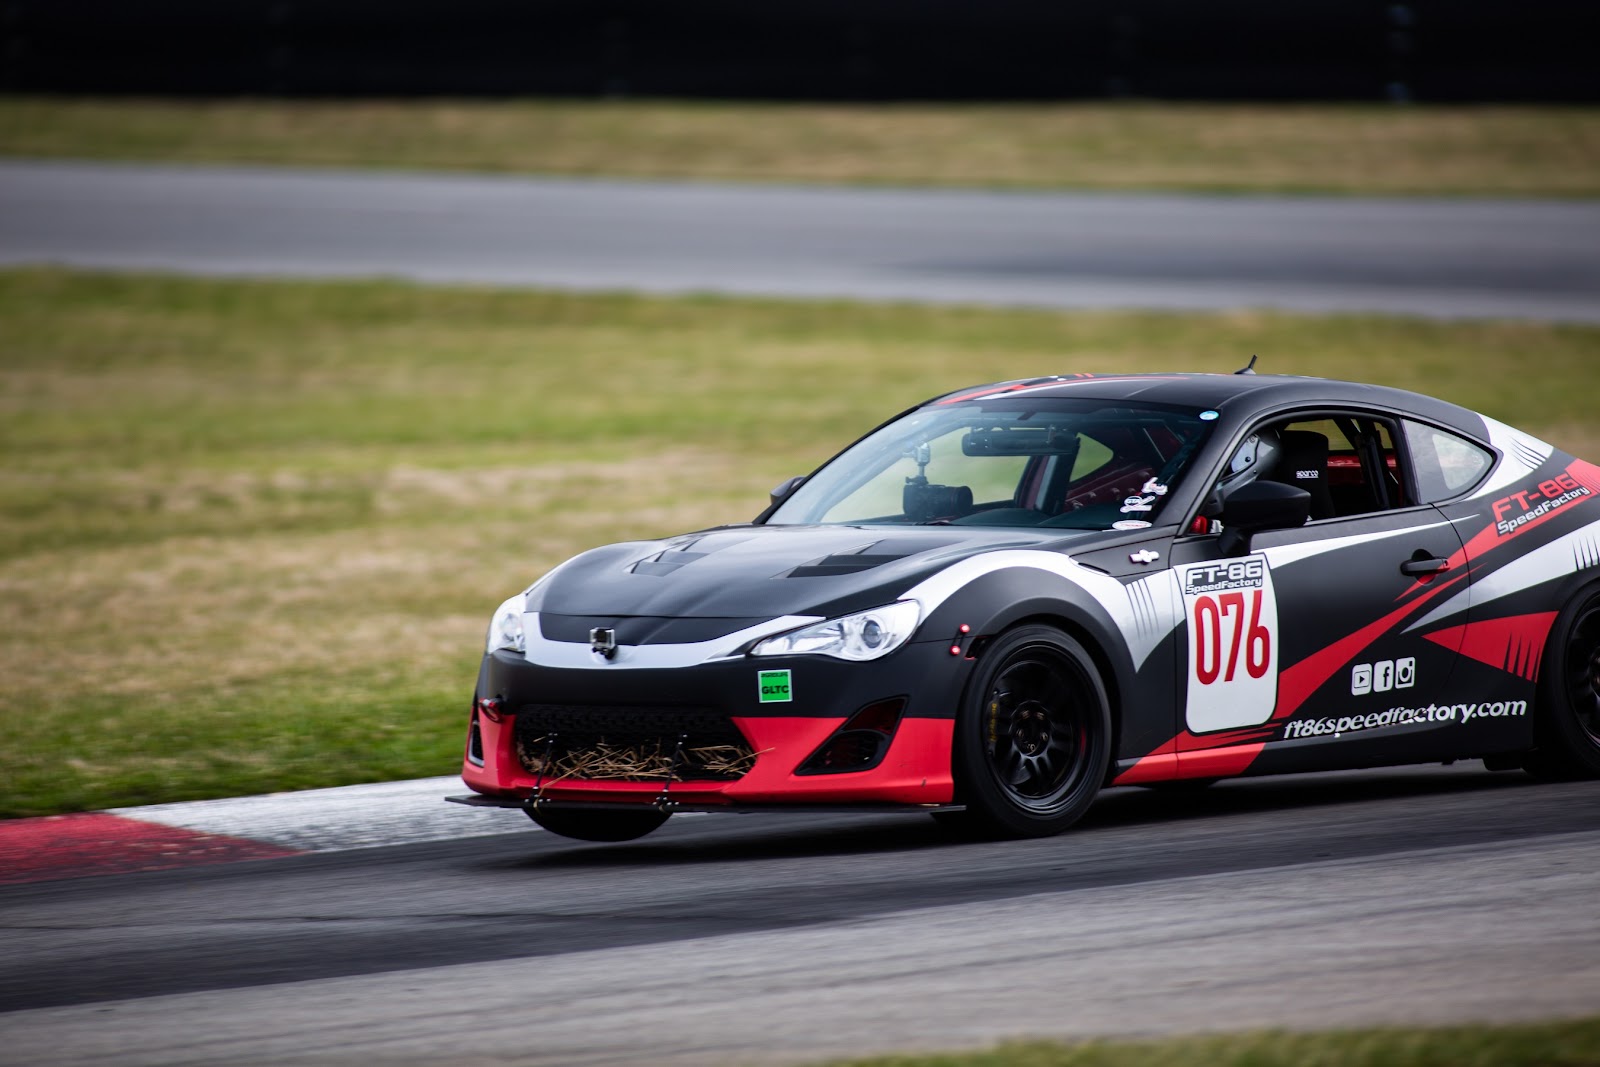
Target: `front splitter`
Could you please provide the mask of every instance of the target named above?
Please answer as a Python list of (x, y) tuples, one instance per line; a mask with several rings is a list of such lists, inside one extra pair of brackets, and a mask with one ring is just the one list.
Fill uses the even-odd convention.
[(471, 794), (442, 798), (447, 802), (474, 807), (510, 808), (523, 810), (608, 811), (648, 809), (665, 813), (686, 812), (752, 814), (756, 813), (923, 814), (962, 811), (965, 806), (945, 804), (786, 804), (762, 805), (687, 803), (669, 800), (629, 801), (582, 801), (545, 798), (505, 798)]

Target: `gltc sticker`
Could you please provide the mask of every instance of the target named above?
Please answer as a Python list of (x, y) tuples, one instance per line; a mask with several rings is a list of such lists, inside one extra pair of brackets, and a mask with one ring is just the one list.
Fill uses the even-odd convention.
[(1275, 593), (1268, 563), (1263, 555), (1190, 565), (1177, 569), (1186, 615), (1188, 640), (1186, 722), (1190, 732), (1201, 733), (1266, 723), (1275, 709), (1277, 700), (1279, 627)]
[(765, 670), (758, 672), (759, 703), (792, 702), (792, 688), (791, 671), (787, 669)]

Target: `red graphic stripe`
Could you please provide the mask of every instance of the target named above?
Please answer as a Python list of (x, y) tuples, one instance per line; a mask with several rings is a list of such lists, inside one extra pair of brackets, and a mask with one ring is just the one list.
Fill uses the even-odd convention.
[[(1148, 754), (1112, 781), (1114, 785), (1135, 784), (1178, 777), (1174, 770), (1181, 764), (1183, 777), (1210, 777), (1241, 774), (1259, 754), (1278, 723), (1292, 716), (1315, 691), (1337, 672), (1355, 660), (1364, 650), (1435, 597), (1467, 578), (1466, 573), (1459, 573), (1427, 590), (1423, 595), (1280, 672), (1276, 707), (1267, 725), (1196, 736), (1186, 730)], [(1206, 771), (1194, 770), (1198, 766), (1206, 767)]]
[(1565, 471), (1581, 485), (1589, 489), (1593, 495), (1600, 496), (1600, 466), (1581, 460), (1575, 460)]
[(937, 402), (940, 406), (1012, 392), (1030, 387), (1030, 383), (1024, 382), (998, 388), (985, 388), (951, 396)]
[(0, 885), (87, 876), (159, 870), (251, 859), (276, 858), (299, 855), (299, 851), (271, 844), (165, 826), (106, 814), (90, 813), (0, 822)]
[(1532, 682), (1537, 682), (1543, 650), (1549, 633), (1558, 612), (1548, 612), (1470, 622), (1464, 625), (1447, 628), (1423, 635), (1429, 640), (1460, 652), (1464, 655)]
[[(1573, 500), (1517, 527), (1508, 534), (1501, 535), (1492, 516), (1489, 524), (1466, 542), (1463, 548), (1450, 557), (1447, 570), (1458, 569), (1469, 561), (1476, 561), (1496, 548), (1514, 541), (1518, 537), (1556, 517), (1567, 515), (1584, 505), (1600, 499), (1600, 468), (1581, 460), (1576, 460), (1566, 468), (1565, 473), (1581, 486), (1589, 489), (1590, 495)], [(1408, 593), (1426, 587), (1420, 580)]]
[(1232, 777), (1244, 773), (1262, 751), (1267, 741), (1263, 739), (1247, 743), (1205, 748), (1205, 743), (1214, 740), (1218, 735), (1196, 737), (1186, 732), (1175, 739), (1175, 744), (1192, 746), (1182, 752), (1156, 752), (1142, 758), (1113, 780), (1112, 785), (1133, 785), (1184, 778)]
[(1271, 720), (1276, 721), (1288, 718), (1323, 684), (1339, 670), (1353, 661), (1369, 646), (1427, 602), (1465, 578), (1466, 574), (1458, 574), (1426, 591), (1424, 595), (1392, 611), (1383, 617), (1280, 672), (1277, 705)]
[(1220, 731), (1197, 735), (1185, 730), (1155, 751), (1147, 755), (1114, 779), (1112, 785), (1127, 785), (1185, 777), (1206, 777), (1229, 776), (1242, 773), (1260, 752), (1277, 727), (1268, 724)]

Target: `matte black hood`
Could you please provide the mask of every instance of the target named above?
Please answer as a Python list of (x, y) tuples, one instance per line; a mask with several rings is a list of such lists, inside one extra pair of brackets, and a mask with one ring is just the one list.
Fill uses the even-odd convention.
[(528, 610), (558, 616), (675, 619), (766, 619), (787, 615), (832, 615), (890, 602), (916, 582), (962, 558), (991, 550), (1048, 546), (1077, 549), (1107, 536), (1097, 532), (940, 526), (936, 527), (754, 525), (722, 528), (658, 541), (615, 544), (584, 553), (559, 566), (529, 595)]

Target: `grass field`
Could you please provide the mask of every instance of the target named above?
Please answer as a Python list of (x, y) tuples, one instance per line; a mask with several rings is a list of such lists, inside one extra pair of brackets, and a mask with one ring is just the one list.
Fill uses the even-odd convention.
[(1600, 1064), (1600, 1022), (1600, 1018), (1505, 1027), (1478, 1026), (1431, 1029), (1374, 1029), (1301, 1034), (1264, 1032), (1144, 1041), (1102, 1041), (1073, 1044), (1043, 1042), (1009, 1044), (985, 1052), (924, 1055), (902, 1055), (834, 1063), (832, 1067), (1218, 1067), (1593, 1067)]
[(1592, 456), (1600, 453), (1592, 398), (1600, 388), (1600, 328), (1264, 314), (1068, 313), (716, 299), (674, 299), (413, 287), (395, 283), (241, 282), (23, 271), (0, 275), (0, 815), (19, 815), (446, 773), (455, 768), (483, 630), (492, 607), (568, 554), (606, 541), (652, 537), (753, 516), (782, 476), (807, 470), (874, 423), (923, 397), (976, 382), (1039, 373), (1149, 369), (1233, 370), (1258, 352), (1265, 370), (1353, 377), (1436, 392)]
[(1600, 108), (1106, 103), (845, 106), (615, 101), (404, 102), (115, 100), (0, 97), (0, 155), (150, 160), (424, 168), (565, 175), (1054, 188), (1255, 192), (1593, 197), (1600, 194)]

